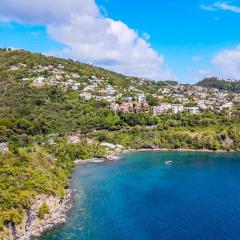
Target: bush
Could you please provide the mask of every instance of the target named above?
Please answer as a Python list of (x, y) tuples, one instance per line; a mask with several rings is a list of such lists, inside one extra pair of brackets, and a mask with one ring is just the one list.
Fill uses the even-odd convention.
[(39, 209), (38, 214), (39, 215), (37, 215), (39, 219), (43, 219), (46, 214), (49, 214), (49, 208), (47, 204), (45, 202)]

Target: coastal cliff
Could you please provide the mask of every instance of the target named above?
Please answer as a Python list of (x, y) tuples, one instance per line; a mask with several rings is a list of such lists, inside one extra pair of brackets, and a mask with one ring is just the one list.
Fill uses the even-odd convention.
[[(2, 239), (11, 240), (28, 240), (34, 237), (39, 237), (46, 231), (60, 224), (64, 224), (67, 219), (66, 215), (71, 206), (71, 191), (68, 189), (64, 197), (64, 198), (57, 197), (53, 196), (47, 196), (43, 195), (36, 198), (32, 206), (25, 214), (22, 223), (19, 225), (9, 224), (7, 229), (5, 229), (5, 233), (7, 237), (3, 237)], [(48, 206), (49, 211), (41, 220), (38, 215), (40, 208), (45, 204)]]

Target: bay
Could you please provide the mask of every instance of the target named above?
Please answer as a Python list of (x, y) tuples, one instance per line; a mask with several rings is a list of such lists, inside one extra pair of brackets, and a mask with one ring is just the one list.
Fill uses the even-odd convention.
[[(191, 153), (183, 152), (138, 152), (134, 153), (123, 154), (122, 160), (114, 162), (93, 163), (77, 166), (72, 177), (72, 188), (75, 190), (73, 196), (74, 205), (70, 213), (67, 224), (59, 227), (45, 234), (41, 240), (58, 240), (62, 239), (77, 240), (177, 240), (209, 240), (213, 239), (222, 240), (240, 240), (240, 154)], [(172, 164), (165, 163), (171, 160)]]

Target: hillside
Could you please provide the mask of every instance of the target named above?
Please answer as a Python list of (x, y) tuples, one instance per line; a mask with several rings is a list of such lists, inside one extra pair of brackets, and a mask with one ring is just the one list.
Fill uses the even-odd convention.
[(228, 91), (236, 93), (240, 93), (240, 81), (233, 81), (221, 80), (215, 77), (211, 77), (213, 78), (206, 78), (196, 84), (196, 85), (209, 88), (216, 88), (216, 89)]
[[(0, 53), (0, 219), (0, 239), (7, 239), (18, 230), (37, 199), (44, 199), (50, 196), (62, 199), (68, 187), (69, 179), (74, 166), (73, 162), (77, 159), (101, 158), (121, 144), (122, 149), (131, 148), (136, 149), (143, 148), (163, 148), (174, 149), (185, 148), (192, 149), (236, 151), (240, 149), (240, 133), (239, 94), (229, 94), (214, 90), (196, 86), (175, 84), (175, 82), (157, 82), (129, 77), (92, 66), (70, 60), (48, 57), (35, 53), (2, 49)], [(47, 206), (44, 202), (38, 209), (37, 218), (41, 219), (50, 214)]]

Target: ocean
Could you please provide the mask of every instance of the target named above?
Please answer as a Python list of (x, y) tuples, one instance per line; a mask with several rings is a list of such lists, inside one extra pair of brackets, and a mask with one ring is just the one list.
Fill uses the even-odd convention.
[[(46, 233), (40, 240), (146, 240), (240, 240), (240, 155), (232, 153), (220, 154), (211, 153), (163, 152), (138, 152), (123, 154), (121, 160), (113, 162), (95, 163), (84, 164), (76, 167), (72, 177), (73, 201), (73, 207), (69, 214), (67, 224), (56, 228)], [(172, 161), (172, 164), (166, 164), (166, 161)]]

